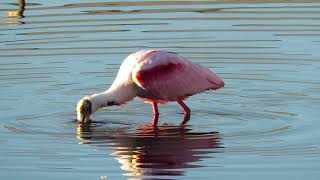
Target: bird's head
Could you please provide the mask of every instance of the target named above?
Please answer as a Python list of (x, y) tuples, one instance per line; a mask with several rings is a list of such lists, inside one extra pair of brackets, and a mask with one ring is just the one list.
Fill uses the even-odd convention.
[(92, 105), (91, 101), (85, 98), (82, 98), (78, 103), (76, 108), (77, 114), (77, 121), (79, 122), (83, 122), (85, 123), (90, 122), (90, 116), (92, 113)]

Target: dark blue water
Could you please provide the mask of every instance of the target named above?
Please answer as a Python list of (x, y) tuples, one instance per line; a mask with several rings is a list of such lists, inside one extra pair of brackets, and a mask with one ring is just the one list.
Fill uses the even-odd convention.
[[(318, 179), (320, 175), (319, 111), (320, 105), (320, 52), (320, 3), (305, 1), (269, 1), (265, 3), (251, 0), (245, 1), (119, 1), (115, 2), (82, 0), (52, 1), (36, 0), (24, 2), (0, 1), (0, 163), (0, 179), (193, 179)], [(87, 127), (78, 126), (74, 121), (76, 103), (82, 96), (104, 91), (112, 82), (122, 61), (127, 55), (141, 49), (157, 49), (177, 52), (195, 62), (211, 68), (225, 80), (226, 87), (217, 91), (211, 91), (190, 97), (186, 102), (192, 111), (191, 119), (186, 127), (177, 126), (184, 116), (175, 102), (160, 106), (160, 125), (157, 129), (149, 128), (152, 117), (152, 107), (137, 99), (122, 107), (110, 107), (97, 112), (93, 117), (94, 123)]]

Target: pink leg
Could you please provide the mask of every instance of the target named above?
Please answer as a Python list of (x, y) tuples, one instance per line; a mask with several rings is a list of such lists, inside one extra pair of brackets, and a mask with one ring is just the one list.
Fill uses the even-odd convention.
[(152, 103), (153, 109), (153, 114), (154, 112), (153, 119), (153, 123), (152, 121), (153, 126), (157, 126), (159, 114), (158, 110), (158, 106), (156, 102), (154, 102)]
[(158, 106), (156, 102), (154, 102), (152, 103), (153, 109), (154, 116), (155, 115), (159, 115), (158, 108)]
[(182, 108), (183, 108), (184, 112), (184, 114), (189, 115), (190, 115), (190, 110), (188, 106), (181, 100), (180, 99), (178, 100), (177, 101)]
[(189, 120), (190, 118), (190, 114), (191, 112), (189, 108), (183, 101), (179, 99), (178, 101), (177, 99), (177, 101), (181, 107), (182, 107), (184, 111), (184, 116), (185, 114), (184, 119), (181, 123), (181, 125), (182, 125), (186, 124)]

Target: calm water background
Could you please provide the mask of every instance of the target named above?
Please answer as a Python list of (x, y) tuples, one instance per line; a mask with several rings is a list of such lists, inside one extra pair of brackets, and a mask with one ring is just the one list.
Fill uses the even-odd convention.
[[(253, 0), (235, 1), (231, 0), (203, 1), (120, 1), (116, 2), (83, 0), (50, 1), (42, 0), (27, 1), (24, 8), (15, 1), (1, 0), (0, 5), (0, 169), (0, 179), (200, 179), (319, 179), (320, 175), (320, 110), (320, 3), (309, 1), (267, 1), (263, 3)], [(148, 48), (178, 52), (195, 62), (211, 68), (225, 80), (227, 86), (221, 90), (203, 93), (189, 98), (186, 102), (193, 111), (189, 124), (185, 127), (177, 126), (182, 119), (181, 110), (174, 102), (160, 107), (160, 128), (152, 131), (148, 126), (152, 118), (151, 106), (136, 99), (125, 106), (104, 109), (93, 116), (94, 123), (89, 127), (78, 127), (75, 123), (75, 105), (82, 96), (105, 90), (112, 82), (122, 61), (129, 53)]]

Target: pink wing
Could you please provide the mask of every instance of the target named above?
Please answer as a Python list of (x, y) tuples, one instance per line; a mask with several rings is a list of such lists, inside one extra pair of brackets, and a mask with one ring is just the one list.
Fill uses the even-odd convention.
[(133, 81), (143, 89), (138, 94), (139, 97), (152, 101), (163, 102), (175, 100), (189, 96), (206, 90), (220, 88), (224, 86), (224, 82), (215, 74), (207, 68), (193, 63), (174, 53), (159, 51), (144, 51), (145, 55), (143, 56), (137, 56), (141, 59), (135, 67), (132, 74)]

